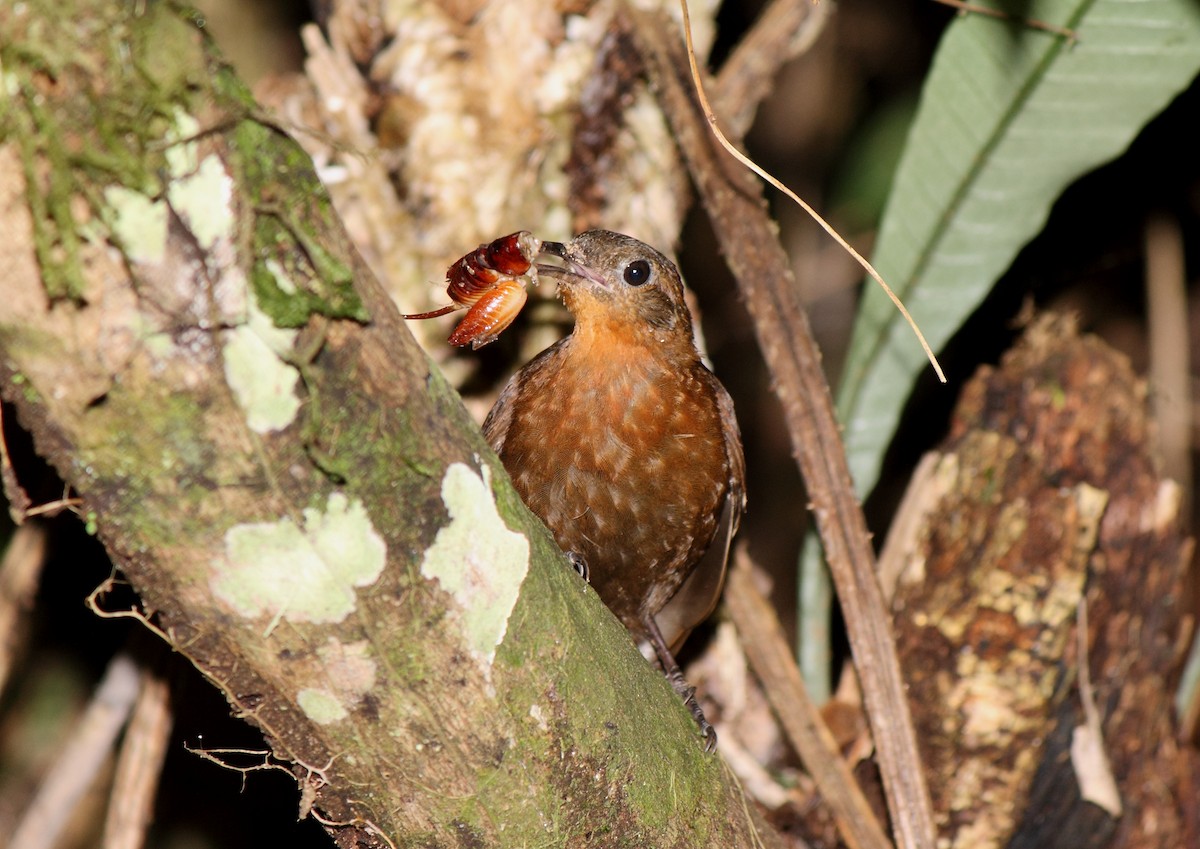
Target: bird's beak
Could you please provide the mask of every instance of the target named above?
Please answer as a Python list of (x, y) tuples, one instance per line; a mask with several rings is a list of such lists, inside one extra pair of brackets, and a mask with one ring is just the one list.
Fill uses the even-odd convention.
[(560, 278), (560, 285), (564, 278), (579, 278), (607, 288), (607, 284), (603, 276), (590, 268), (577, 262), (570, 258), (568, 244), (554, 241), (544, 241), (540, 252), (560, 258), (564, 261), (565, 266), (537, 263), (538, 274), (546, 274)]
[(564, 243), (551, 241), (543, 241), (541, 245), (541, 252), (550, 254), (566, 260), (567, 256), (567, 247)]

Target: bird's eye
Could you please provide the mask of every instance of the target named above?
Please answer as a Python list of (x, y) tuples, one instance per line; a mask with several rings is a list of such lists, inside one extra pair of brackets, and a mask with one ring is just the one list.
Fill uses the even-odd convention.
[(644, 284), (649, 281), (651, 274), (651, 268), (649, 262), (642, 260), (637, 260), (627, 265), (624, 271), (624, 279), (626, 283), (632, 286), (639, 286)]

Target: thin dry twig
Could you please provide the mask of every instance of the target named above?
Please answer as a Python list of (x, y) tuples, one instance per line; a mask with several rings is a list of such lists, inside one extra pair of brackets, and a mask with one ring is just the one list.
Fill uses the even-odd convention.
[(867, 528), (851, 480), (829, 390), (806, 316), (796, 300), (794, 281), (758, 184), (744, 171), (726, 168), (713, 149), (706, 119), (693, 99), (688, 60), (663, 20), (630, 10), (636, 18), (630, 30), (646, 59), (662, 107), (676, 137), (728, 263), (739, 283), (784, 413), (794, 453), (801, 468), (845, 618), (852, 650), (858, 666), (898, 845), (931, 849), (936, 843), (930, 801), (891, 630), (891, 623), (876, 576)]
[(730, 574), (725, 594), (725, 600), (749, 660), (789, 739), (837, 820), (844, 842), (851, 849), (887, 849), (891, 846), (866, 799), (842, 757), (836, 742), (804, 685), (787, 640), (771, 606), (754, 587), (749, 560), (742, 546), (738, 548), (736, 565)]
[(145, 844), (146, 833), (152, 818), (153, 805), (165, 758), (173, 720), (167, 680), (148, 668), (142, 672), (140, 689), (118, 758), (103, 834), (103, 849), (141, 849)]
[(1077, 613), (1078, 668), (1078, 690), (1085, 717), (1084, 723), (1073, 730), (1070, 752), (1082, 798), (1102, 808), (1114, 818), (1119, 818), (1123, 811), (1121, 796), (1104, 744), (1102, 723), (1090, 677), (1089, 650), (1088, 604), (1086, 594), (1080, 601)]
[(109, 611), (101, 607), (101, 597), (112, 591), (117, 583), (115, 568), (114, 572), (92, 591), (85, 599), (85, 604), (97, 617), (109, 619), (128, 618), (136, 620), (167, 644), (180, 648), (170, 634), (157, 627), (151, 620), (147, 614), (136, 608)]
[[(1150, 398), (1164, 468), (1179, 485), (1182, 495), (1181, 514), (1190, 515), (1194, 497), (1192, 448), (1197, 418), (1189, 360), (1190, 342), (1186, 263), (1183, 239), (1178, 220), (1163, 213), (1150, 216), (1145, 226), (1145, 279), (1150, 382), (1153, 389)], [(1185, 673), (1180, 684), (1179, 707), (1182, 739), (1193, 739), (1200, 724), (1200, 683), (1195, 675)], [(1193, 639), (1188, 669), (1195, 670), (1200, 663), (1200, 636), (1199, 632)]]
[(1191, 413), (1189, 314), (1187, 299), (1187, 281), (1183, 240), (1178, 221), (1163, 214), (1151, 217), (1145, 228), (1145, 263), (1148, 336), (1152, 393), (1152, 409), (1157, 426), (1164, 467), (1183, 489), (1185, 499), (1182, 511), (1188, 514), (1192, 502)]
[(139, 690), (139, 671), (133, 659), (123, 652), (112, 660), (89, 705), (13, 834), (10, 845), (24, 849), (51, 849), (112, 750), (117, 736), (128, 719)]
[(1018, 23), (1031, 29), (1042, 30), (1062, 37), (1073, 43), (1077, 41), (1077, 35), (1074, 30), (1034, 19), (1014, 15), (1004, 11), (966, 2), (962, 0), (936, 0), (934, 1), (966, 13), (976, 14), (1005, 21)]
[(24, 521), (25, 511), (31, 502), (27, 494), (20, 485), (13, 468), (4, 433), (3, 405), (0, 403), (0, 486), (9, 506), (9, 513), (14, 523), (19, 525)]
[[(192, 748), (185, 743), (183, 747), (186, 751), (227, 770), (241, 774), (242, 790), (245, 791), (248, 773), (263, 771), (278, 771), (293, 775), (291, 769), (277, 760), (274, 752), (268, 749), (221, 748)], [(251, 756), (262, 761), (246, 766), (240, 766), (225, 758), (232, 755), (237, 756)]]
[(53, 517), (58, 515), (66, 509), (78, 513), (77, 508), (82, 506), (84, 502), (82, 498), (64, 496), (63, 498), (30, 507), (25, 511), (24, 518), (31, 518), (44, 516)]
[(0, 692), (2, 692), (12, 666), (14, 653), (21, 642), (20, 631), (23, 621), (22, 614), (31, 607), (45, 558), (46, 534), (44, 527), (37, 523), (27, 523), (17, 527), (10, 540), (0, 567)]
[(835, 240), (867, 273), (882, 289), (913, 331), (941, 383), (946, 383), (945, 375), (937, 359), (919, 327), (902, 302), (870, 262), (854, 248), (809, 204), (788, 187), (764, 169), (730, 142), (720, 127), (715, 114), (708, 100), (697, 63), (692, 39), (687, 0), (680, 0), (682, 11), (688, 65), (701, 109), (713, 135), (725, 150), (745, 167), (785, 195), (799, 206)]

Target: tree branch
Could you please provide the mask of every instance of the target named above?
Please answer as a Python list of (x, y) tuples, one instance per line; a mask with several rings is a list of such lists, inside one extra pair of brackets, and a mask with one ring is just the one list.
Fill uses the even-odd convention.
[(420, 351), (393, 306), (351, 246), (306, 156), (259, 112), (193, 20), (170, 4), (79, 2), (67, 7), (42, 1), (0, 9), (0, 54), (10, 95), (0, 119), (0, 217), (6, 273), (0, 281), (0, 389), (41, 453), (83, 501), (111, 555), (142, 596), (146, 616), (223, 691), (238, 712), (263, 730), (278, 757), (319, 778), (314, 807), (341, 845), (383, 846), (401, 841), (579, 845), (589, 833), (656, 846), (777, 846), (715, 759), (705, 757), (690, 716), (526, 510), (457, 397)]

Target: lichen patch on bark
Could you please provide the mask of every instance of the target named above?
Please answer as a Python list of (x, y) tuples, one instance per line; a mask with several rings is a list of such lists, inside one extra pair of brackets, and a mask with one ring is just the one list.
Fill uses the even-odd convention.
[(166, 156), (173, 179), (168, 186), (167, 196), (173, 210), (183, 219), (203, 250), (210, 250), (221, 240), (232, 242), (232, 233), (235, 222), (232, 204), (234, 182), (220, 158), (214, 152), (200, 158), (197, 144), (190, 140), (200, 129), (199, 122), (192, 116), (177, 109), (174, 132), (168, 134), (179, 140), (167, 149)]
[(239, 524), (226, 531), (224, 556), (213, 562), (210, 583), (216, 597), (237, 614), (249, 618), (269, 616), (273, 624), (283, 617), (293, 622), (335, 623), (343, 621), (356, 607), (356, 588), (372, 584), (382, 572), (386, 559), (386, 543), (372, 525), (361, 501), (349, 501), (343, 493), (332, 493), (323, 511), (305, 509), (303, 528), (287, 517), (276, 522)]
[(299, 331), (278, 327), (250, 301), (247, 322), (225, 333), (223, 352), (225, 377), (239, 405), (245, 413), (248, 426), (257, 433), (264, 434), (284, 429), (294, 420), (301, 403), (296, 391), (300, 376), (299, 371), (282, 357), (292, 346)]
[(297, 702), (306, 715), (315, 722), (322, 725), (327, 725), (344, 719), (350, 714), (336, 695), (329, 691), (321, 688), (304, 688), (297, 695)]
[(485, 669), (490, 667), (497, 647), (504, 638), (510, 617), (529, 567), (530, 547), (527, 537), (509, 529), (498, 512), (490, 486), (490, 473), (485, 466), (481, 475), (463, 463), (453, 463), (446, 469), (441, 490), (442, 498), (451, 518), (450, 524), (439, 530), (433, 544), (426, 550), (421, 566), (422, 576), (435, 579), (454, 599), (462, 613), (462, 623), (468, 648)]
[(175, 211), (188, 222), (189, 228), (202, 248), (209, 251), (223, 238), (231, 239), (234, 219), (230, 203), (233, 189), (232, 181), (220, 159), (213, 153), (203, 159), (194, 173), (173, 182), (168, 191), (168, 196)]
[(128, 258), (137, 263), (162, 263), (166, 253), (168, 211), (165, 203), (160, 200), (153, 200), (143, 193), (120, 186), (110, 186), (105, 189), (105, 199), (114, 214), (113, 229)]

